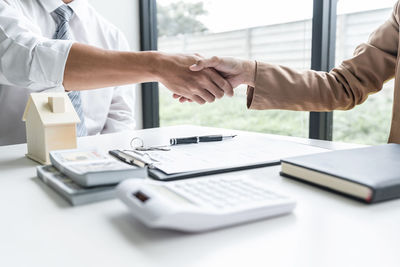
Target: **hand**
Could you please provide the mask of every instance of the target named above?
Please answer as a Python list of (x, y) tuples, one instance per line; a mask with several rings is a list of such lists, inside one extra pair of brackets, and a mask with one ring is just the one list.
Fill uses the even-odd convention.
[[(201, 71), (208, 68), (213, 68), (219, 73), (235, 88), (241, 84), (246, 84), (254, 87), (255, 83), (255, 61), (243, 60), (234, 58), (226, 57), (213, 57), (208, 59), (200, 59), (194, 64), (190, 66), (190, 70), (195, 71), (193, 72)], [(182, 103), (187, 101), (191, 102), (190, 100), (180, 95), (174, 93), (173, 97), (178, 99)]]
[(200, 104), (204, 104), (206, 102), (213, 102), (217, 98), (223, 97), (225, 93), (231, 96), (233, 95), (233, 89), (229, 82), (221, 76), (218, 72), (213, 69), (207, 68), (193, 72), (189, 70), (189, 66), (190, 66), (201, 60), (201, 57), (194, 55), (176, 55), (160, 53), (157, 53), (156, 64), (158, 65), (153, 69), (157, 69), (159, 80), (164, 85), (176, 95), (182, 97), (188, 101), (194, 101)]
[(191, 66), (190, 65), (190, 70), (195, 71), (201, 71), (207, 68), (213, 68), (221, 74), (225, 78), (226, 78), (233, 88), (235, 88), (241, 84), (246, 84), (254, 87), (255, 71), (255, 61), (243, 60), (234, 58), (226, 57), (218, 57), (214, 56), (214, 57), (207, 59), (201, 59)]

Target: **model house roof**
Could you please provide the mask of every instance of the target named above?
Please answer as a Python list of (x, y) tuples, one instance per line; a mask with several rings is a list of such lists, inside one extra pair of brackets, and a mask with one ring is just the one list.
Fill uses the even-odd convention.
[(45, 126), (66, 124), (79, 123), (80, 121), (79, 117), (76, 112), (67, 94), (63, 92), (55, 92), (47, 93), (32, 93), (30, 97), (26, 106), (22, 120), (25, 121), (28, 113), (31, 112), (38, 112), (41, 121)]

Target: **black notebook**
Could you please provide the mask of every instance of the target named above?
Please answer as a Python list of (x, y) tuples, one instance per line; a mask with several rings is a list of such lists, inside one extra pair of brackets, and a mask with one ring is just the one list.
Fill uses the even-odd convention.
[(346, 150), (342, 150), (303, 156), (288, 158), (281, 161), (282, 166), (281, 173), (284, 176), (300, 180), (338, 192), (369, 203), (384, 201), (400, 197), (400, 144), (386, 144), (384, 145), (375, 146)]

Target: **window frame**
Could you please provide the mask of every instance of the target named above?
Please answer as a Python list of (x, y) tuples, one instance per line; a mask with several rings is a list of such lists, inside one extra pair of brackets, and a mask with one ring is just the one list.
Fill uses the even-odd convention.
[[(334, 67), (335, 61), (336, 39), (336, 30), (337, 0), (313, 0), (312, 36), (311, 63), (311, 69), (318, 71), (329, 71)], [(157, 50), (157, 0), (139, 0), (141, 51)], [(159, 106), (159, 92), (158, 83), (142, 83), (143, 128), (151, 128), (160, 126)], [(333, 112), (310, 112), (309, 123), (309, 138), (325, 140), (332, 140), (333, 134)]]
[[(157, 5), (156, 0), (140, 0), (139, 3), (140, 35), (140, 51), (158, 50), (157, 14)], [(154, 128), (160, 126), (159, 105), (159, 88), (157, 82), (152, 82), (150, 83), (144, 83), (141, 85), (142, 91), (142, 100), (143, 128)]]
[[(337, 15), (337, 0), (313, 0), (313, 16), (312, 35), (311, 68), (312, 70), (329, 72), (334, 67), (335, 63), (336, 39), (336, 29), (337, 25), (336, 21)], [(333, 137), (333, 112), (310, 112), (309, 125), (309, 138), (314, 139), (327, 140), (332, 141)]]

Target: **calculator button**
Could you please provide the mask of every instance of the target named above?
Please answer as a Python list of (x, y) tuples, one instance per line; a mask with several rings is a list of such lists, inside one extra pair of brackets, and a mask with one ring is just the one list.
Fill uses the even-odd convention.
[(179, 194), (181, 194), (190, 199), (194, 202), (200, 205), (213, 207), (219, 209), (229, 209), (239, 207), (244, 207), (247, 205), (251, 205), (258, 202), (267, 201), (273, 201), (277, 199), (281, 199), (282, 197), (274, 193), (263, 188), (260, 188), (254, 184), (243, 179), (227, 179), (209, 179), (205, 180), (201, 179), (178, 183), (168, 185), (169, 188)]

